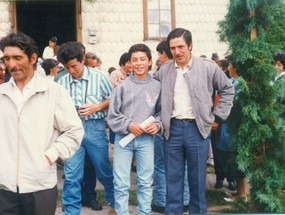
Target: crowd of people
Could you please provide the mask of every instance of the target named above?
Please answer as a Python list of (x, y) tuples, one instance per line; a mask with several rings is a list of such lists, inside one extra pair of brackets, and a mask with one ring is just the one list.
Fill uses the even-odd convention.
[[(0, 40), (0, 45), (3, 55), (0, 65), (0, 105), (1, 127), (0, 131), (2, 150), (0, 150), (0, 214), (35, 214), (51, 215), (55, 213), (57, 197), (57, 164), (64, 164), (64, 182), (62, 194), (63, 211), (67, 214), (80, 214), (82, 205), (90, 207), (94, 210), (103, 210), (96, 197), (96, 179), (104, 186), (104, 193), (109, 206), (109, 214), (129, 215), (128, 205), (131, 169), (135, 162), (137, 186), (138, 214), (149, 214), (153, 211), (168, 214), (181, 214), (186, 211), (199, 214), (207, 213), (206, 188), (207, 165), (213, 154), (216, 178), (215, 188), (221, 188), (226, 177), (229, 190), (237, 190), (237, 197), (246, 198), (246, 183), (245, 174), (237, 169), (236, 152), (231, 148), (232, 141), (227, 129), (227, 118), (230, 114), (235, 96), (235, 87), (238, 83), (238, 71), (230, 57), (220, 60), (217, 53), (213, 53), (212, 60), (202, 56), (198, 57), (192, 54), (192, 35), (188, 29), (176, 28), (170, 32), (166, 40), (159, 43), (156, 48), (158, 55), (157, 68), (151, 71), (152, 55), (148, 46), (144, 44), (135, 44), (119, 58), (119, 69), (112, 67), (108, 73), (100, 69), (102, 61), (94, 52), (86, 52), (84, 45), (78, 42), (67, 42), (57, 46), (57, 37), (52, 37), (42, 56), (44, 61), (38, 63), (38, 47), (33, 39), (22, 33), (8, 35)], [(274, 82), (285, 76), (284, 69), (285, 58), (284, 54), (275, 58), (275, 66), (279, 69)], [(109, 142), (114, 144), (114, 158), (112, 167), (109, 160), (108, 149)], [(110, 137), (106, 132), (106, 125), (110, 126)], [(40, 72), (39, 67), (45, 72)]]

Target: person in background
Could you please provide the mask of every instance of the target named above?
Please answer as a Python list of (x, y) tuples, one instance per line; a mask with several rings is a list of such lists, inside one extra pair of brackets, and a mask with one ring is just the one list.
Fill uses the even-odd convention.
[(278, 80), (280, 80), (285, 79), (285, 54), (283, 54), (279, 53), (274, 56), (274, 65), (277, 70), (277, 74), (274, 78), (274, 82)]
[(58, 64), (60, 63), (57, 60), (53, 59), (45, 59), (42, 63), (41, 65), (45, 72), (46, 76), (47, 77), (53, 80), (54, 80), (54, 79), (57, 74), (59, 70)]
[(226, 75), (229, 79), (231, 78), (229, 74), (228, 68), (229, 64), (228, 60), (224, 59), (220, 60), (217, 62), (218, 65)]
[(217, 53), (212, 53), (211, 60), (213, 60), (216, 64), (219, 60), (219, 57)]
[[(223, 187), (224, 178), (226, 178), (228, 183), (228, 188), (231, 190), (236, 190), (236, 170), (235, 157), (235, 153), (231, 147), (231, 143), (230, 138), (227, 131), (227, 124), (223, 121), (219, 124), (218, 128), (212, 131), (211, 142), (213, 146), (214, 158), (214, 164), (216, 179), (215, 188), (218, 189)], [(234, 80), (230, 75), (228, 70), (229, 64), (228, 60), (224, 59), (217, 62), (217, 63), (222, 70), (233, 84)], [(215, 92), (215, 98), (214, 107), (216, 106), (219, 100), (219, 96), (218, 92)]]
[(110, 75), (110, 80), (112, 84), (113, 87), (115, 87), (121, 82), (127, 78), (131, 73), (132, 71), (132, 67), (129, 61), (129, 54), (127, 52), (122, 54), (119, 60), (119, 63), (120, 69), (112, 72)]
[(85, 63), (84, 61), (85, 66), (91, 67), (92, 68), (96, 68), (98, 63), (98, 58), (95, 54), (91, 52), (87, 52), (85, 55)]
[[(247, 183), (246, 176), (245, 172), (239, 170), (237, 164), (236, 159), (237, 153), (236, 151), (232, 152), (233, 151), (231, 147), (232, 143), (232, 140), (230, 135), (228, 131), (228, 127), (227, 122), (223, 122), (221, 125), (220, 132), (221, 130), (220, 137), (221, 137), (217, 144), (218, 148), (222, 148), (224, 149), (226, 148), (228, 152), (224, 155), (228, 157), (227, 161), (225, 161), (229, 166), (231, 174), (235, 176), (236, 182), (236, 192), (232, 197), (228, 198), (224, 198), (226, 201), (231, 202), (236, 200), (239, 199), (247, 200)], [(228, 68), (229, 74), (232, 79), (233, 85), (235, 89), (236, 93), (235, 100), (238, 98), (237, 85), (238, 87), (240, 80), (243, 78), (238, 76), (239, 71), (237, 67), (234, 63), (232, 55), (231, 55), (227, 57), (229, 64)]]
[[(137, 163), (137, 184), (138, 190), (137, 194), (138, 204), (138, 214), (151, 214), (152, 191), (154, 152), (154, 135), (162, 128), (159, 121), (151, 122), (144, 129), (140, 124), (151, 116), (156, 116), (160, 110), (160, 104), (159, 99), (161, 86), (157, 80), (154, 80), (148, 72), (148, 68), (152, 63), (152, 58), (150, 50), (145, 44), (135, 44), (129, 48), (129, 60), (133, 69), (133, 73), (129, 76), (121, 83), (115, 87), (112, 93), (108, 115), (108, 123), (112, 130), (116, 133), (114, 149), (114, 175), (115, 197), (115, 206), (116, 214), (125, 215), (129, 215), (128, 205), (130, 181), (130, 167), (133, 155), (135, 152)], [(136, 137), (124, 147), (118, 142), (130, 133), (134, 134)]]
[(110, 207), (109, 211), (109, 215), (115, 214), (114, 207), (114, 194), (113, 173), (110, 164), (108, 153), (108, 139), (106, 133), (106, 127), (105, 118), (107, 114), (107, 109), (109, 105), (109, 99), (111, 95), (112, 87), (109, 79), (98, 70), (84, 65), (84, 54), (81, 45), (77, 42), (68, 42), (61, 45), (58, 51), (58, 59), (65, 67), (67, 73), (58, 80), (58, 83), (64, 86), (69, 92), (73, 100), (74, 105), (83, 124), (85, 134), (83, 138), (81, 147), (70, 159), (64, 162), (64, 172), (65, 176), (62, 199), (63, 201), (65, 214), (80, 214), (82, 197), (81, 194), (84, 171), (84, 161), (87, 153), (96, 172), (96, 176), (104, 187), (106, 198)]
[(109, 76), (110, 76), (112, 72), (116, 70), (116, 68), (114, 67), (110, 67), (108, 70)]
[[(164, 150), (165, 156), (166, 183), (167, 185), (165, 214), (183, 214), (183, 194), (185, 167), (185, 163), (187, 160), (188, 176), (188, 181), (190, 194), (189, 213), (207, 213), (206, 190), (206, 176), (207, 162), (210, 140), (210, 135), (212, 127), (217, 127), (220, 121), (227, 118), (231, 110), (234, 94), (234, 88), (224, 73), (217, 64), (210, 60), (197, 57), (192, 55), (192, 36), (190, 31), (182, 28), (176, 28), (168, 34), (167, 41), (174, 60), (172, 62), (165, 64), (155, 73), (154, 77), (161, 82), (162, 87), (161, 94), (161, 118), (164, 130), (165, 146)], [(220, 99), (215, 109), (213, 109), (212, 95), (215, 90), (220, 91)]]
[(43, 52), (42, 58), (44, 59), (53, 58), (56, 56), (56, 52), (54, 51), (58, 48), (56, 47), (57, 41), (57, 37), (54, 37), (54, 36), (50, 38), (49, 42), (49, 46), (46, 46)]
[[(274, 56), (274, 65), (277, 70), (277, 73), (273, 80), (272, 82), (271, 80), (271, 85), (275, 85), (274, 84), (281, 89), (285, 89), (281, 86), (284, 86), (285, 82), (285, 54), (283, 53), (279, 53)], [(285, 103), (284, 99), (280, 98), (277, 98), (277, 102), (284, 104), (285, 104)], [(284, 119), (285, 121), (285, 111), (280, 114), (282, 119)], [(282, 192), (283, 191), (285, 190), (285, 184), (282, 188)], [(278, 96), (280, 96), (279, 94)]]
[(101, 58), (97, 57), (97, 64), (96, 68), (100, 70), (101, 70), (102, 61)]
[(5, 65), (2, 61), (1, 59), (0, 62), (0, 84), (3, 84), (5, 82), (5, 78), (6, 70), (5, 72), (6, 68)]
[[(160, 135), (155, 135), (155, 144), (154, 149), (155, 153), (154, 162), (154, 198), (152, 208), (152, 212), (164, 213), (165, 209), (166, 201), (166, 181), (165, 176), (164, 153), (164, 138)], [(167, 41), (162, 41), (157, 45), (156, 50), (158, 53), (158, 63), (159, 67), (173, 60), (173, 58), (168, 45)], [(189, 192), (188, 179), (187, 172), (187, 168), (185, 168), (184, 188), (183, 201), (183, 212), (188, 211), (189, 199), (190, 201)]]
[(80, 146), (83, 135), (83, 128), (79, 118), (74, 108), (72, 100), (65, 89), (61, 86), (39, 75), (35, 71), (35, 66), (38, 56), (38, 48), (34, 40), (28, 36), (22, 33), (16, 34), (12, 33), (1, 39), (0, 43), (0, 47), (3, 52), (3, 56), (4, 62), (12, 77), (9, 82), (0, 85), (0, 114), (1, 118), (0, 123), (1, 147), (0, 154), (0, 214), (43, 215), (55, 215), (57, 200), (57, 170), (56, 163), (57, 159), (65, 160), (70, 158)]
[(101, 70), (100, 67), (100, 66), (102, 63), (100, 59), (95, 54), (91, 52), (87, 52), (85, 55), (85, 60), (84, 65), (98, 70), (108, 77), (109, 77), (109, 73)]

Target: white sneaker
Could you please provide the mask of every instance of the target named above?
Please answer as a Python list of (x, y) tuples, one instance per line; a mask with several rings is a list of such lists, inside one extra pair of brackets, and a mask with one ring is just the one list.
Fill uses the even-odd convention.
[(207, 161), (207, 164), (211, 166), (214, 166), (214, 162), (213, 158), (209, 158)]

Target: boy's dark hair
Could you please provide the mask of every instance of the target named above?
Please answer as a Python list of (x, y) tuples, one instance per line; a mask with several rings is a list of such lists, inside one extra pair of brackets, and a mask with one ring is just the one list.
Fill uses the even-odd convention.
[(128, 53), (129, 53), (129, 61), (131, 58), (132, 53), (139, 52), (145, 52), (148, 58), (148, 60), (151, 60), (152, 59), (151, 52), (149, 48), (149, 47), (144, 44), (136, 44), (132, 46), (131, 46)]
[(77, 59), (77, 61), (82, 62), (83, 56), (82, 46), (77, 42), (67, 42), (63, 44), (62, 44), (59, 49), (57, 55), (57, 59), (64, 65), (66, 65), (68, 62), (69, 61), (73, 59)]
[(57, 60), (53, 59), (45, 59), (42, 63), (41, 65), (42, 67), (45, 71), (46, 75), (49, 75), (50, 73), (50, 69), (51, 69), (59, 64), (59, 62)]
[(109, 75), (110, 74), (117, 69), (114, 67), (110, 67), (108, 70)]
[(36, 53), (38, 57), (38, 47), (35, 41), (30, 37), (22, 33), (14, 34), (16, 33), (13, 33), (9, 34), (0, 40), (0, 48), (2, 51), (3, 52), (5, 48), (5, 47), (9, 46), (13, 47), (17, 47), (24, 51), (24, 52), (28, 57), (29, 61), (34, 53)]
[(173, 59), (173, 57), (170, 51), (169, 46), (167, 42), (168, 41), (162, 41), (157, 45), (156, 50), (156, 51), (160, 53), (161, 55), (164, 51), (169, 59)]
[(223, 60), (219, 60), (217, 63), (219, 66), (225, 73), (228, 78), (230, 78), (229, 71), (228, 70), (229, 62), (225, 59), (221, 59)]
[(281, 64), (282, 64), (284, 69), (285, 69), (285, 54), (281, 53), (279, 53), (275, 55), (274, 58), (274, 63), (275, 65), (278, 60)]
[(226, 70), (228, 68), (229, 64), (229, 62), (225, 59), (221, 59), (223, 60), (220, 60), (216, 63), (223, 69), (221, 70)]
[(239, 74), (239, 67), (237, 62), (236, 62), (234, 57), (233, 54), (229, 54), (231, 55), (226, 56), (226, 59), (230, 65), (231, 63), (233, 67), (237, 69), (236, 70), (237, 74)]
[(167, 40), (168, 46), (171, 39), (180, 38), (182, 35), (188, 47), (191, 45), (192, 41), (192, 36), (190, 31), (182, 28), (177, 28), (173, 30), (169, 33), (169, 34), (167, 38)]
[(119, 61), (119, 66), (124, 66), (129, 60), (129, 53), (127, 52), (123, 54), (122, 54)]

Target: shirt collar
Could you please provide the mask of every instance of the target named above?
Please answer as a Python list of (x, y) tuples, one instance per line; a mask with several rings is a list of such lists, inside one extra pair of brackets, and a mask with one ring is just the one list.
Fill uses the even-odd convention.
[(277, 80), (281, 77), (285, 75), (285, 71), (282, 72), (275, 77), (275, 80)]
[(88, 69), (85, 65), (84, 67), (84, 70), (82, 76), (82, 77), (77, 80), (72, 77), (72, 75), (70, 75), (71, 79), (71, 83), (74, 82), (76, 82), (82, 79), (83, 80), (84, 80), (88, 81), (89, 73), (89, 67)]
[[(185, 68), (190, 68), (192, 65), (192, 55), (187, 65), (184, 66), (184, 68), (182, 68), (183, 71)], [(178, 65), (176, 61), (175, 62), (175, 68), (177, 69), (182, 69), (178, 66)]]
[[(24, 88), (28, 89), (32, 89), (34, 88), (37, 77), (37, 72), (35, 71), (33, 76), (31, 80), (28, 82)], [(16, 83), (13, 77), (11, 77), (9, 81), (13, 87), (17, 87)]]

